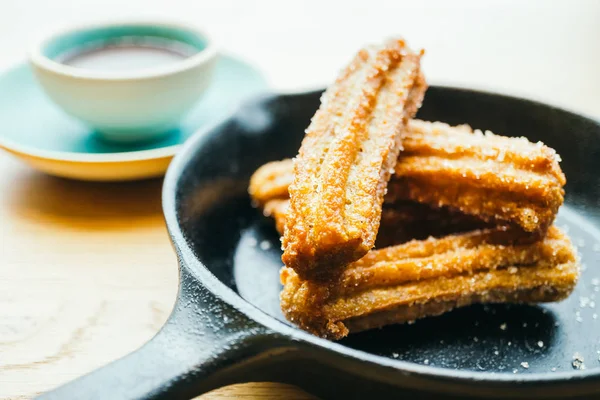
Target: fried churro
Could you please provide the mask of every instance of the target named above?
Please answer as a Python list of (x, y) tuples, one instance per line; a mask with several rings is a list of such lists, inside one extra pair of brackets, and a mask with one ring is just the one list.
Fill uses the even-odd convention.
[(253, 201), (258, 205), (264, 205), (272, 200), (285, 199), (289, 199), (288, 188), (293, 180), (293, 163), (291, 159), (287, 159), (282, 161), (275, 161), (265, 164), (257, 169), (252, 176), (250, 180), (248, 191)]
[(361, 257), (373, 247), (379, 225), (384, 194), (400, 150), (403, 131), (408, 120), (413, 117), (421, 103), (426, 87), (425, 81), (420, 71), (420, 55), (411, 51), (402, 40), (390, 40), (382, 46), (374, 46), (361, 50), (322, 97), (321, 106), (312, 119), (294, 163), (293, 181), (289, 187), (290, 203), (283, 239), (284, 252), (281, 260), (304, 278), (326, 279), (348, 263)]
[(350, 333), (391, 324), (402, 323), (429, 316), (438, 315), (454, 308), (476, 303), (515, 302), (519, 303), (556, 301), (567, 297), (574, 287), (579, 273), (575, 251), (568, 238), (557, 227), (551, 227), (544, 239), (528, 245), (503, 244), (512, 237), (511, 232), (501, 229), (484, 230), (437, 239), (417, 241), (370, 252), (366, 257), (349, 265), (337, 279), (328, 283), (302, 280), (292, 269), (284, 267), (280, 277), (284, 286), (281, 296), (282, 309), (287, 318), (302, 328), (320, 336), (337, 340)]
[[(540, 143), (533, 144), (524, 138), (513, 138), (498, 136), (488, 132), (474, 131), (466, 125), (452, 127), (444, 123), (411, 120), (403, 140), (404, 149), (397, 162), (394, 175), (390, 181), (385, 199), (387, 203), (410, 200), (436, 207), (448, 207), (493, 223), (518, 226), (525, 232), (541, 236), (552, 223), (559, 208), (563, 204), (565, 178), (558, 163), (559, 158), (554, 150)], [(273, 186), (280, 185), (276, 190), (285, 197), (285, 186), (293, 177), (292, 160), (284, 160), (266, 165)], [(274, 191), (261, 176), (254, 178), (256, 185)], [(269, 192), (256, 193), (257, 200), (266, 199)]]
[(436, 206), (448, 206), (491, 222), (514, 224), (525, 231), (542, 235), (554, 220), (556, 214), (564, 199), (563, 187), (566, 181), (558, 163), (559, 158), (555, 151), (539, 142), (534, 144), (523, 138), (512, 138), (494, 135), (490, 132), (472, 131), (467, 127), (452, 127), (444, 123), (413, 120), (403, 142), (404, 150), (396, 166), (394, 184), (390, 185), (387, 200), (392, 201), (399, 199), (408, 199)]

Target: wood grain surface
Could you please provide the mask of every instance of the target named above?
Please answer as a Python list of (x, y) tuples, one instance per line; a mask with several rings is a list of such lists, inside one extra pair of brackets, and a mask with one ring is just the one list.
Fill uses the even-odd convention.
[[(26, 399), (73, 379), (134, 350), (152, 337), (166, 320), (175, 299), (177, 288), (177, 264), (163, 221), (160, 200), (161, 180), (122, 184), (106, 184), (69, 181), (43, 175), (0, 152), (0, 399)], [(256, 383), (226, 387), (200, 397), (204, 399), (224, 399), (241, 397), (251, 399), (271, 399), (310, 398), (307, 394), (291, 386), (265, 383)]]

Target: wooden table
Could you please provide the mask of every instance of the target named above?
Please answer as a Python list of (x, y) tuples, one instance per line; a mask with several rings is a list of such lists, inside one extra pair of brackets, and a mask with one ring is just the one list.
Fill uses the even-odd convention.
[[(174, 302), (177, 289), (177, 264), (163, 221), (160, 200), (161, 180), (122, 184), (106, 184), (69, 181), (39, 174), (1, 152), (0, 157), (0, 398), (21, 399), (28, 398), (75, 378), (134, 350), (152, 337), (165, 321)], [(289, 386), (264, 383), (231, 386), (205, 395), (203, 399), (218, 399), (242, 396), (249, 398), (310, 398), (304, 392)]]

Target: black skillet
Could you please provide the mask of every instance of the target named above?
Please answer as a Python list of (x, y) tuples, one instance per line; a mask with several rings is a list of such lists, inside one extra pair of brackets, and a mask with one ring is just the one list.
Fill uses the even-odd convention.
[(163, 206), (167, 224), (180, 264), (180, 285), (177, 303), (166, 325), (149, 343), (126, 357), (43, 396), (49, 399), (188, 399), (222, 385), (242, 381), (279, 381), (293, 383), (324, 397), (367, 398), (400, 396), (447, 398), (458, 396), (543, 398), (577, 396), (592, 398), (600, 397), (600, 196), (600, 124), (596, 121), (532, 101), (468, 90), (434, 86), (429, 89), (419, 118), (469, 124), (504, 134), (541, 140), (558, 150), (563, 158), (562, 166), (568, 179), (566, 203), (557, 221), (578, 245), (584, 270), (575, 293), (563, 303), (539, 306), (511, 305), (476, 306), (460, 309), (440, 317), (353, 335), (337, 344), (311, 336), (286, 322), (278, 307), (280, 244), (272, 223), (251, 207), (246, 191), (249, 177), (260, 164), (296, 154), (305, 128), (319, 103), (320, 92), (260, 97), (240, 108), (233, 116), (206, 133), (200, 133), (188, 141), (168, 171), (163, 190)]

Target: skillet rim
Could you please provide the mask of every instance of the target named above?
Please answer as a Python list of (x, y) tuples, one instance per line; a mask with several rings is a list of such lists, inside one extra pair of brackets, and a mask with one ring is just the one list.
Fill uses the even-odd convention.
[[(578, 370), (555, 372), (540, 372), (523, 374), (496, 373), (484, 371), (458, 370), (436, 366), (416, 364), (412, 362), (394, 359), (351, 348), (313, 335), (284, 323), (266, 313), (246, 300), (217, 278), (194, 254), (190, 245), (186, 240), (177, 218), (177, 191), (182, 173), (188, 165), (198, 149), (218, 133), (218, 128), (230, 121), (246, 108), (285, 98), (314, 95), (322, 93), (324, 89), (312, 89), (307, 91), (277, 93), (271, 92), (255, 96), (243, 102), (227, 116), (216, 123), (194, 133), (184, 144), (169, 166), (165, 178), (162, 191), (162, 208), (170, 238), (178, 257), (179, 268), (186, 268), (191, 275), (218, 299), (225, 302), (248, 318), (268, 328), (274, 333), (286, 336), (292, 342), (307, 343), (315, 346), (319, 349), (364, 362), (391, 369), (395, 372), (416, 377), (425, 381), (445, 381), (461, 386), (489, 384), (506, 388), (510, 384), (533, 386), (541, 384), (566, 384), (570, 386), (585, 382), (600, 381), (600, 367), (583, 371)], [(523, 103), (542, 108), (548, 111), (561, 113), (572, 118), (583, 120), (587, 124), (596, 125), (600, 133), (600, 119), (564, 108), (524, 97), (518, 97), (508, 94), (455, 86), (439, 85), (432, 85), (429, 87), (449, 92), (459, 92), (496, 97), (503, 101)]]

